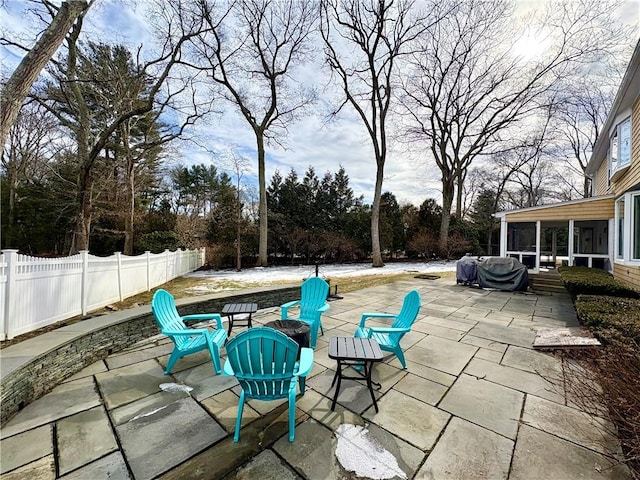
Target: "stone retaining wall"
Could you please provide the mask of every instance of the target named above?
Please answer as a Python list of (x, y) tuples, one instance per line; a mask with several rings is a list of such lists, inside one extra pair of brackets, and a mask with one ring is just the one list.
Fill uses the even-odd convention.
[[(116, 323), (105, 327), (98, 326), (85, 334), (36, 356), (29, 362), (4, 376), (0, 382), (0, 426), (4, 425), (13, 415), (30, 403), (51, 391), (55, 386), (87, 366), (105, 358), (110, 354), (123, 350), (139, 341), (159, 333), (159, 329), (149, 308), (142, 313), (138, 311)], [(287, 287), (283, 288), (272, 288), (259, 291), (246, 291), (234, 295), (222, 294), (176, 300), (179, 312), (183, 315), (202, 313), (220, 312), (225, 303), (257, 303), (260, 309), (278, 306), (286, 302), (300, 298), (300, 287)]]

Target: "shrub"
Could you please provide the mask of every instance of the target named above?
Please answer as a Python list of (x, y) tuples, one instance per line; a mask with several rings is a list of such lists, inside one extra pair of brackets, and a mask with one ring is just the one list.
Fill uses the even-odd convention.
[(619, 282), (609, 273), (603, 270), (584, 267), (562, 267), (559, 271), (565, 287), (575, 301), (579, 294), (590, 295), (603, 295), (617, 297), (636, 298), (640, 298), (640, 292), (629, 287)]
[(633, 339), (636, 343), (640, 343), (640, 300), (629, 298), (606, 296), (601, 296), (579, 295), (575, 304), (577, 314), (581, 324), (588, 326), (594, 329), (605, 342), (613, 334), (606, 330), (613, 329), (623, 336)]

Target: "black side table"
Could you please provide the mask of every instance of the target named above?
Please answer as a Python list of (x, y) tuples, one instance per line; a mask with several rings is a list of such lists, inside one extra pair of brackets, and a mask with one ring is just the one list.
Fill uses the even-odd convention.
[(252, 327), (252, 314), (256, 312), (258, 308), (256, 303), (236, 303), (234, 304), (225, 304), (222, 310), (222, 314), (227, 316), (229, 321), (228, 332), (228, 337), (230, 337), (232, 329), (234, 322), (234, 316), (241, 314), (248, 314), (248, 319), (247, 317), (246, 322), (238, 326), (246, 326), (250, 328)]
[[(357, 380), (365, 378), (372, 398), (375, 411), (378, 412), (377, 402), (373, 390), (374, 383), (377, 389), (381, 388), (380, 384), (376, 382), (372, 382), (371, 376), (373, 363), (383, 360), (383, 354), (376, 340), (367, 338), (343, 337), (331, 337), (329, 343), (329, 348), (328, 357), (337, 360), (338, 364), (337, 369), (332, 382), (332, 388), (336, 381), (338, 381), (333, 400), (331, 410), (334, 410), (339, 392), (342, 379), (350, 379)], [(343, 368), (347, 368), (351, 366), (361, 366), (364, 370), (360, 377), (343, 375)]]

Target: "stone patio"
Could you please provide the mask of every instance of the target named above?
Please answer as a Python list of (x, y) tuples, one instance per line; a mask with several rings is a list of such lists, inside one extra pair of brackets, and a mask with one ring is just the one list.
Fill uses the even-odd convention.
[[(215, 375), (207, 352), (180, 359), (170, 377), (162, 374), (172, 347), (166, 338), (158, 335), (88, 367), (23, 409), (3, 427), (0, 436), (0, 473), (3, 479), (218, 479), (353, 479), (357, 478), (452, 479), (632, 479), (626, 467), (616, 461), (619, 445), (607, 420), (580, 413), (565, 397), (562, 366), (557, 358), (530, 348), (537, 328), (578, 325), (568, 295), (494, 292), (456, 285), (451, 277), (434, 280), (416, 279), (344, 294), (323, 318), (325, 334), (319, 338), (305, 396), (298, 396), (296, 440), (288, 443), (287, 403), (250, 401), (245, 408), (240, 443), (232, 443), (239, 389), (235, 378)], [(352, 335), (363, 311), (397, 312), (407, 291), (417, 288), (422, 298), (422, 308), (412, 331), (402, 339), (408, 366), (404, 371), (395, 357), (388, 356), (374, 367), (373, 378), (383, 385), (377, 395), (380, 411), (376, 413), (364, 384), (345, 379), (334, 412), (330, 410), (335, 362), (328, 358), (328, 338), (337, 335)], [(278, 309), (267, 309), (254, 314), (254, 326), (279, 318)], [(168, 388), (165, 384), (187, 385), (191, 391)]]

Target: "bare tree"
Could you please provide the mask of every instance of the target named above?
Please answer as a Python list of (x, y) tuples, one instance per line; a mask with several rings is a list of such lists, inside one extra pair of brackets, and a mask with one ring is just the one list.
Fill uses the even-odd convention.
[[(67, 0), (57, 7), (48, 1), (43, 0), (43, 4), (52, 12), (53, 18), (43, 33), (35, 44), (27, 53), (2, 89), (0, 96), (0, 146), (4, 146), (11, 127), (15, 121), (22, 105), (29, 91), (45, 66), (54, 55), (77, 18), (84, 15), (94, 1), (78, 0)], [(19, 46), (8, 39), (2, 38), (0, 44)]]
[(316, 92), (312, 89), (303, 87), (294, 77), (295, 70), (308, 60), (312, 51), (312, 37), (317, 13), (312, 2), (277, 2), (266, 0), (240, 0), (228, 3), (223, 9), (210, 0), (198, 0), (191, 15), (202, 19), (206, 27), (191, 41), (195, 51), (191, 63), (192, 67), (205, 71), (214, 84), (222, 90), (224, 98), (238, 109), (251, 128), (256, 138), (259, 192), (259, 246), (258, 265), (267, 266), (267, 238), (268, 228), (265, 171), (265, 146), (269, 141), (280, 142), (276, 135), (286, 133), (287, 126), (316, 100)]
[(388, 145), (387, 122), (394, 88), (397, 81), (399, 58), (410, 53), (409, 45), (427, 29), (426, 20), (414, 10), (415, 2), (402, 0), (323, 0), (321, 6), (321, 31), (324, 42), (327, 63), (340, 86), (345, 98), (334, 114), (338, 113), (347, 103), (354, 108), (366, 128), (372, 143), (376, 164), (376, 175), (371, 220), (372, 255), (373, 267), (384, 266), (380, 246), (380, 205)]
[[(76, 21), (66, 39), (67, 55), (59, 61), (55, 61), (51, 72), (53, 80), (46, 89), (34, 97), (59, 120), (60, 124), (69, 130), (75, 142), (78, 168), (77, 203), (78, 207), (71, 252), (88, 249), (95, 194), (96, 167), (103, 158), (103, 152), (115, 133), (129, 120), (155, 111), (158, 116), (166, 109), (175, 108), (176, 99), (190, 89), (192, 79), (186, 76), (171, 78), (172, 69), (180, 64), (183, 45), (194, 35), (198, 33), (197, 25), (190, 25), (187, 31), (181, 30), (168, 17), (161, 51), (152, 60), (144, 61), (138, 56), (133, 65), (128, 67), (135, 72), (123, 85), (119, 83), (122, 79), (99, 76), (99, 69), (80, 47), (83, 19), (82, 15)], [(208, 106), (197, 105), (194, 101), (191, 105), (191, 110), (180, 118), (181, 124), (169, 132), (164, 140), (180, 136), (186, 127), (192, 124)], [(163, 14), (170, 16), (173, 10), (168, 5)]]
[(403, 102), (409, 124), (407, 131), (411, 140), (426, 141), (432, 156), (442, 175), (443, 214), (440, 232), (440, 243), (442, 247), (447, 243), (452, 204), (456, 201), (456, 215), (461, 215), (463, 186), (470, 164), (480, 156), (510, 148), (502, 144), (506, 140), (510, 142), (508, 128), (525, 120), (537, 110), (546, 106), (558, 80), (566, 76), (581, 62), (587, 62), (608, 45), (605, 38), (607, 20), (611, 18), (610, 5), (604, 5), (598, 0), (556, 2), (550, 5), (537, 30), (533, 19), (528, 19), (529, 28), (534, 28), (532, 36), (544, 43), (544, 55), (527, 59), (516, 55), (519, 37), (514, 29), (515, 4), (499, 0), (445, 0), (435, 8), (451, 10), (444, 19), (430, 28), (421, 40), (421, 52), (412, 56), (413, 73), (404, 87)]
[(587, 77), (576, 81), (564, 83), (563, 98), (557, 105), (555, 115), (558, 120), (557, 126), (560, 137), (557, 150), (558, 156), (564, 158), (571, 176), (579, 176), (582, 180), (581, 188), (577, 193), (585, 198), (590, 195), (590, 179), (584, 174), (594, 146), (600, 134), (600, 130), (606, 119), (615, 94), (610, 86), (605, 86), (596, 79)]

